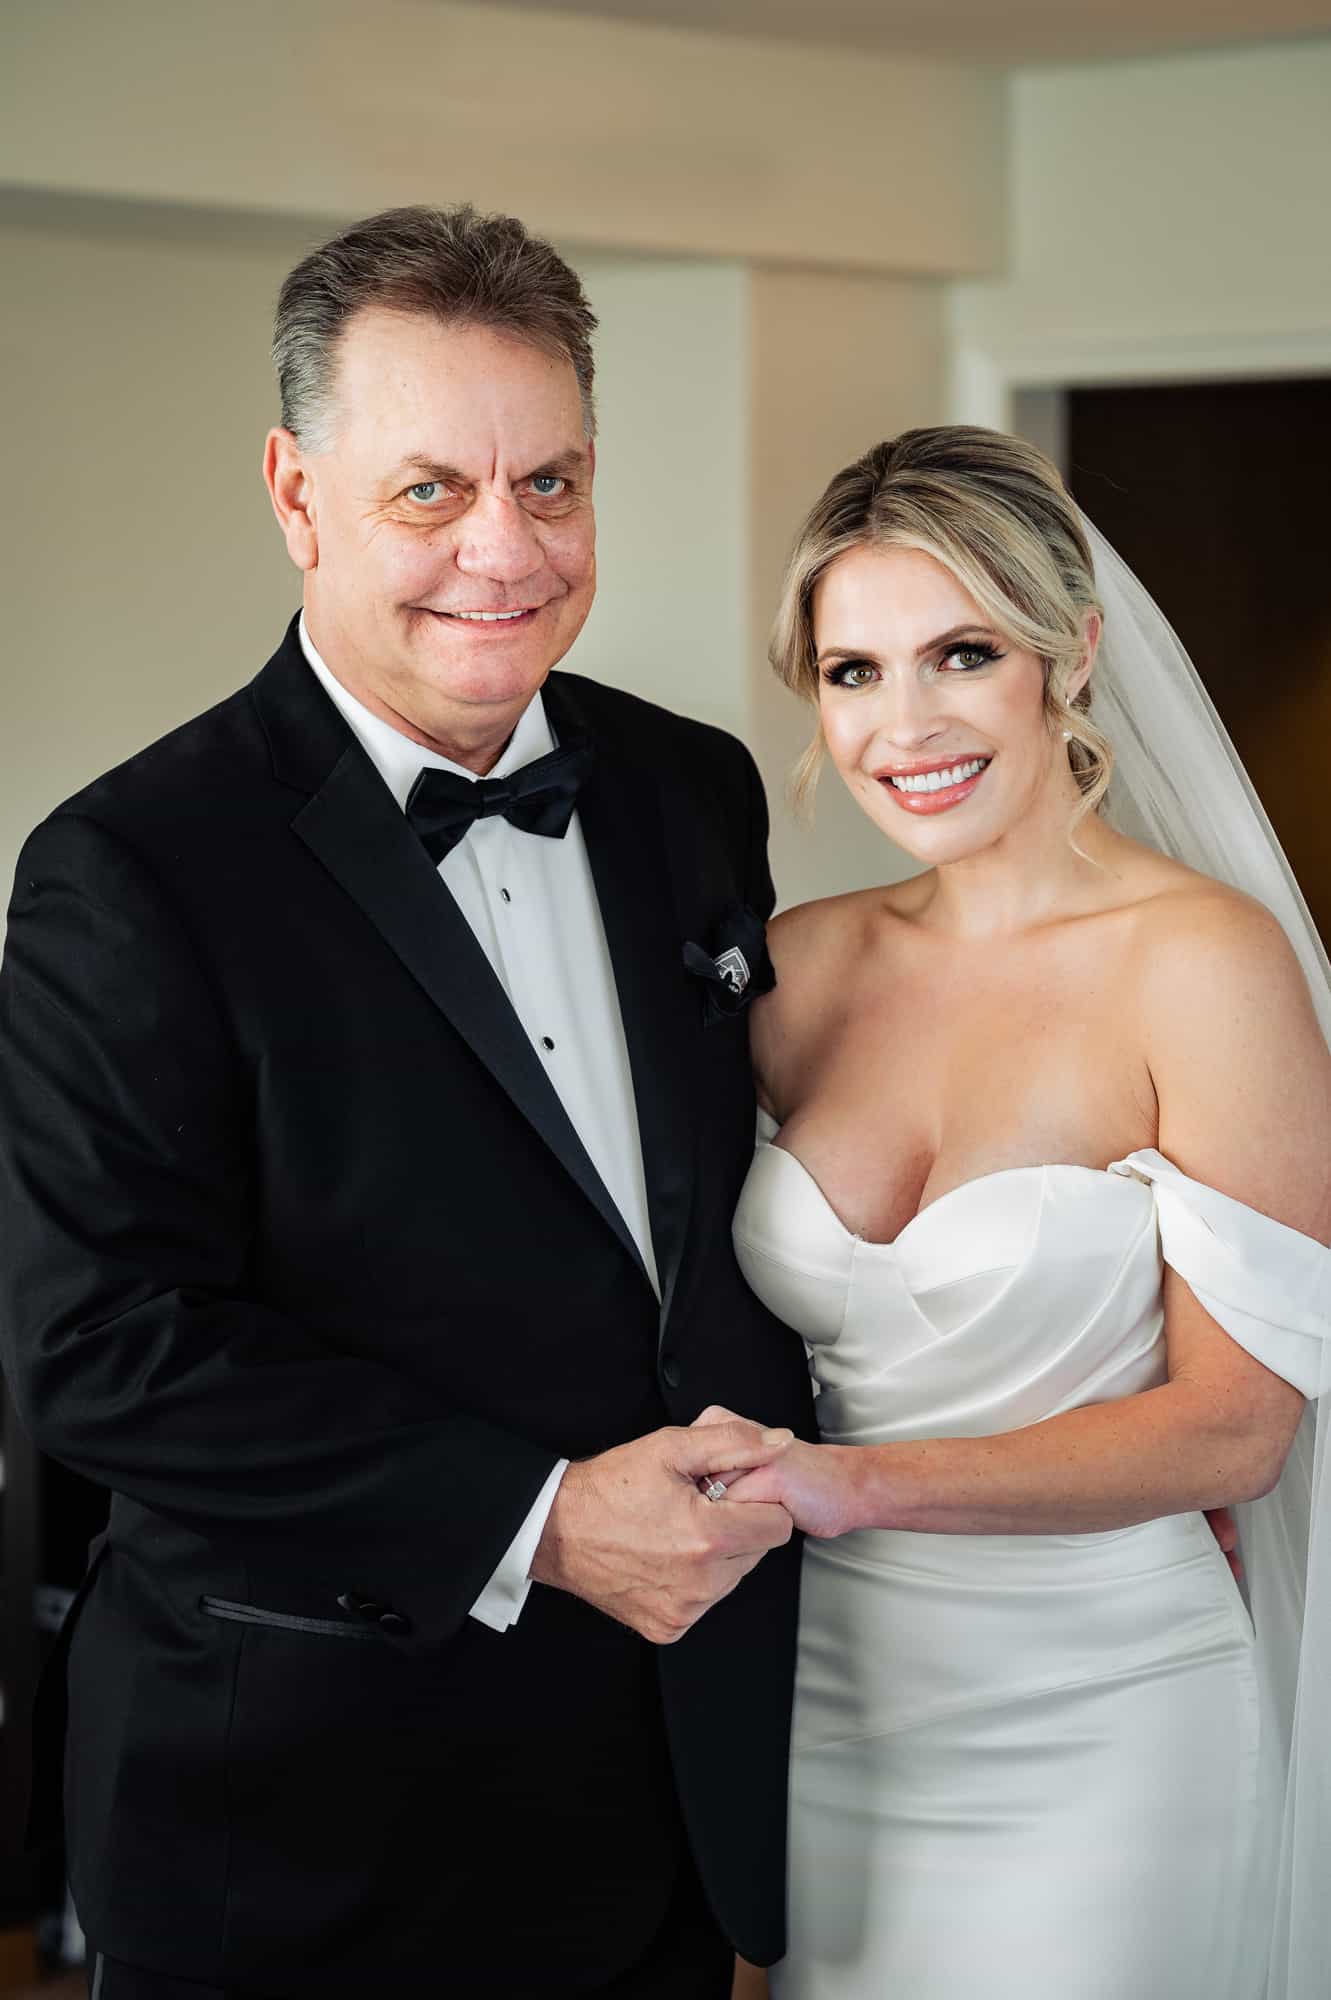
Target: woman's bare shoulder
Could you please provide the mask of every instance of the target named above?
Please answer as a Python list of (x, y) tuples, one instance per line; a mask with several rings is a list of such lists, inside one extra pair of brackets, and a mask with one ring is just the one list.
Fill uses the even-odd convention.
[(1284, 932), (1275, 917), (1258, 900), (1198, 870), (1122, 834), (1114, 833), (1106, 855), (1113, 887), (1106, 900), (1142, 946), (1141, 960), (1155, 970), (1172, 965), (1183, 975), (1195, 959), (1245, 953), (1266, 944), (1285, 962), (1297, 964)]
[(848, 961), (859, 965), (897, 915), (891, 901), (891, 890), (864, 888), (836, 896), (819, 896), (815, 902), (802, 902), (780, 913), (767, 928), (767, 941), (779, 988), (783, 981), (789, 997), (806, 1007), (818, 991), (841, 987)]
[(1174, 861), (1162, 861), (1162, 869), (1149, 877), (1144, 892), (1131, 906), (1149, 968), (1164, 981), (1194, 977), (1199, 973), (1249, 975), (1256, 957), (1266, 972), (1277, 977), (1302, 977), (1292, 946), (1276, 916), (1254, 897)]
[(1142, 1018), (1147, 1059), (1158, 1103), (1160, 1150), (1186, 1172), (1324, 1241), (1331, 1227), (1331, 1187), (1326, 1140), (1331, 1124), (1331, 1056), (1302, 967), (1282, 926), (1264, 904), (1222, 884), (1199, 876), (1147, 902), (1139, 912)]
[(825, 970), (830, 959), (861, 949), (867, 935), (881, 932), (884, 923), (907, 914), (901, 893), (909, 884), (846, 892), (794, 906), (777, 916), (769, 927), (769, 946), (780, 977), (783, 966), (791, 975)]
[(768, 930), (769, 944), (775, 959), (778, 952), (792, 961), (806, 953), (823, 947), (863, 920), (862, 909), (867, 900), (882, 892), (862, 891), (838, 894), (798, 904), (784, 910), (772, 920)]
[(801, 1082), (841, 1015), (856, 968), (862, 964), (873, 941), (880, 935), (884, 914), (884, 891), (867, 889), (819, 899), (787, 909), (768, 926), (769, 946), (776, 975), (776, 987), (756, 1001), (750, 1014), (750, 1042), (762, 1105), (770, 1112), (787, 1105), (800, 1094)]

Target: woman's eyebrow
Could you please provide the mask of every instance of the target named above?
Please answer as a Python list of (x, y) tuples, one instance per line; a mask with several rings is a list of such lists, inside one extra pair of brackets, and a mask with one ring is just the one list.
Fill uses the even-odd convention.
[(916, 659), (923, 658), (930, 654), (950, 649), (964, 640), (980, 638), (988, 640), (998, 640), (1000, 635), (996, 631), (980, 622), (972, 621), (955, 626), (935, 637), (916, 649)]
[[(1001, 634), (981, 623), (971, 622), (953, 627), (925, 642), (916, 649), (915, 658), (921, 659), (954, 647), (964, 640), (982, 639), (1001, 643)], [(830, 659), (847, 658), (863, 659), (877, 664), (881, 664), (880, 657), (872, 648), (831, 645), (820, 650), (817, 656), (818, 664)]]
[(832, 645), (820, 650), (817, 656), (817, 664), (834, 659), (862, 659), (878, 664), (878, 658), (870, 648)]

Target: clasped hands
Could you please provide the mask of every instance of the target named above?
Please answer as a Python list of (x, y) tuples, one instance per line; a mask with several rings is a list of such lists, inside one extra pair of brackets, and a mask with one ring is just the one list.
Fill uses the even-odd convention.
[[(817, 1539), (834, 1538), (863, 1523), (858, 1478), (865, 1463), (861, 1448), (806, 1443), (796, 1440), (781, 1454), (759, 1468), (739, 1471), (714, 1465), (708, 1473), (727, 1487), (726, 1500), (782, 1506), (790, 1516), (794, 1527)], [(1205, 1518), (1236, 1579), (1242, 1575), (1235, 1518), (1226, 1506), (1206, 1510)], [(694, 1428), (721, 1424), (733, 1420), (731, 1412), (715, 1407), (702, 1412)]]
[(702, 1490), (718, 1471), (727, 1485), (769, 1474), (797, 1443), (789, 1429), (770, 1429), (713, 1406), (688, 1427), (668, 1427), (567, 1467), (530, 1569), (533, 1579), (572, 1592), (658, 1645), (676, 1642), (714, 1605), (734, 1589), (770, 1549), (785, 1545), (794, 1529), (791, 1514), (779, 1499), (754, 1490), (743, 1507), (707, 1500)]
[[(577, 1595), (655, 1644), (673, 1644), (753, 1570), (769, 1550), (786, 1544), (795, 1528), (817, 1538), (833, 1537), (855, 1525), (856, 1448), (804, 1443), (786, 1429), (767, 1429), (718, 1406), (710, 1406), (688, 1427), (667, 1427), (567, 1468), (531, 1567), (533, 1579)], [(1207, 1513), (1214, 1534), (1237, 1576), (1236, 1531), (1228, 1509)], [(703, 1490), (715, 1480), (726, 1487), (725, 1500), (708, 1500)]]

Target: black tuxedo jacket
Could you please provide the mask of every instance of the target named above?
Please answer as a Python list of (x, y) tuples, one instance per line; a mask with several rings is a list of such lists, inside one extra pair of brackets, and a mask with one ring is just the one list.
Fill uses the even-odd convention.
[(772, 1554), (678, 1646), (656, 1650), (577, 1600), (535, 1585), (518, 1625), (501, 1636), (467, 1615), (559, 1455), (587, 1456), (716, 1403), (813, 1434), (803, 1348), (744, 1288), (731, 1254), (729, 1221), (750, 1154), (754, 1116), (743, 1015), (706, 1019), (703, 987), (681, 963), (686, 938), (707, 945), (727, 905), (771, 910), (762, 791), (748, 753), (723, 734), (574, 676), (552, 674), (544, 694), (556, 735), (582, 729), (597, 749), (579, 809), (617, 980), (634, 1080), (662, 1302), (479, 946), (387, 789), (305, 664), (294, 628), (252, 685), (93, 785), (46, 820), (23, 850), (11, 912), (0, 1011), (4, 1345), (20, 1408), (40, 1447), (113, 1490), (112, 1515), (69, 1637), (66, 1807), (75, 1898), (88, 1934), (111, 1956), (256, 1991), (367, 1991), (384, 1968), (458, 1974), (460, 1991), (577, 1988), (630, 1963), (661, 1919), (686, 1829), (713, 1907), (744, 1954), (768, 1962), (782, 1951), (786, 1762), (798, 1572), (797, 1546)]

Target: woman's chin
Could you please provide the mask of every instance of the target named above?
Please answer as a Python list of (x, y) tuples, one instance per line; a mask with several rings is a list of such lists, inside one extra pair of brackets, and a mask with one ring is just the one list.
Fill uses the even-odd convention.
[(856, 798), (871, 819), (896, 846), (927, 865), (935, 866), (965, 859), (991, 846), (1002, 830), (993, 824), (993, 814), (966, 810), (969, 800), (944, 811), (924, 812), (903, 807), (874, 780), (867, 798), (857, 791)]

